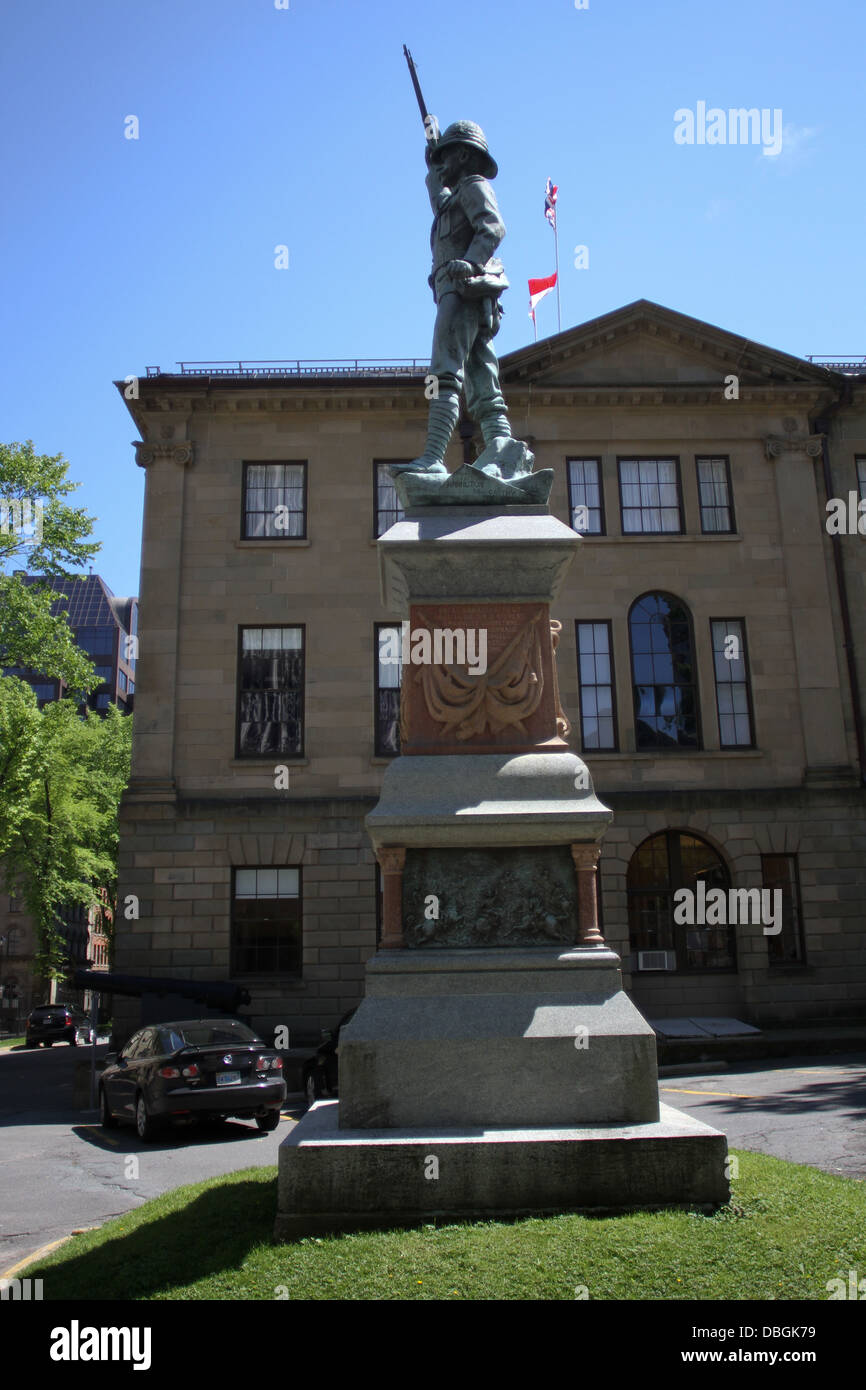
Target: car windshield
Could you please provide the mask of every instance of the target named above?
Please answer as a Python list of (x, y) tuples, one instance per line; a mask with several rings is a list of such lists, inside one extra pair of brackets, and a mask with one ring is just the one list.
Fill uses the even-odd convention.
[(196, 1021), (195, 1022), (166, 1025), (165, 1030), (170, 1050), (177, 1051), (184, 1047), (192, 1047), (214, 1045), (233, 1045), (262, 1041), (255, 1032), (242, 1023), (230, 1020)]

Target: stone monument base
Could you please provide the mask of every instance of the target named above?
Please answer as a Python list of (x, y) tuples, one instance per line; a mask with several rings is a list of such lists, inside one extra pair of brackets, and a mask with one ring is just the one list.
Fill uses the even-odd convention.
[(489, 1126), (523, 1131), (563, 1125), (642, 1124), (659, 1119), (655, 1033), (622, 989), (619, 956), (604, 947), (578, 948), (559, 945), (482, 949), (427, 949), (380, 951), (367, 962), (366, 995), (352, 1020), (341, 1031), (339, 1043), (340, 1123), (350, 1130), (469, 1128), (474, 1134)]
[(282, 1242), (321, 1233), (415, 1225), (433, 1221), (497, 1220), (570, 1212), (621, 1212), (635, 1208), (694, 1207), (709, 1210), (729, 1200), (729, 1184), (725, 1169), (727, 1144), (724, 1134), (672, 1108), (661, 1105), (659, 1121), (641, 1124), (538, 1128), (484, 1128), (340, 1129), (338, 1119), (339, 1101), (318, 1101), (279, 1146), (278, 1213), (273, 1236)]

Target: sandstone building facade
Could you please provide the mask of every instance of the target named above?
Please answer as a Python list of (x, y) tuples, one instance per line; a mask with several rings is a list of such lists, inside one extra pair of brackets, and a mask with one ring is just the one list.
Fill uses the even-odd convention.
[[(558, 684), (574, 748), (588, 761), (598, 794), (616, 812), (599, 863), (604, 937), (622, 955), (628, 989), (651, 1017), (733, 1015), (761, 1025), (862, 1017), (866, 1011), (866, 755), (863, 732), (866, 683), (866, 537), (856, 531), (859, 499), (866, 498), (866, 375), (797, 359), (643, 300), (502, 358), (502, 375), (515, 431), (556, 474), (550, 509), (585, 538), (558, 601)], [(383, 464), (418, 454), (426, 421), (423, 366), (349, 369), (224, 368), (147, 375), (129, 408), (142, 437), (135, 450), (146, 477), (133, 777), (122, 807), (116, 969), (130, 972), (232, 980), (250, 989), (252, 1018), (263, 1028), (287, 1026), (293, 1045), (313, 1040), (358, 1001), (377, 936), (378, 871), (362, 824), (398, 745), (400, 668), (379, 659), (399, 619), (380, 605), (376, 539), (399, 515)], [(778, 921), (680, 920), (680, 891), (763, 889), (781, 906)], [(826, 501), (844, 497), (855, 530), (829, 534)], [(117, 1001), (118, 1031), (132, 1031), (134, 1006)]]

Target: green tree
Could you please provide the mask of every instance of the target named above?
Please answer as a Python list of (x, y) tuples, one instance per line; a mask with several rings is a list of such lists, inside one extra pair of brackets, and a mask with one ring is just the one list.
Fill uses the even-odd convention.
[[(51, 577), (70, 577), (70, 571), (90, 561), (101, 546), (91, 539), (95, 519), (82, 510), (68, 505), (64, 499), (81, 485), (67, 480), (68, 463), (62, 455), (37, 455), (31, 440), (23, 443), (0, 444), (0, 665), (28, 668), (51, 679), (61, 678), (76, 695), (89, 691), (98, 683), (92, 664), (74, 642), (74, 634), (62, 615), (52, 616), (50, 610), (58, 595), (51, 592)], [(24, 584), (19, 576), (2, 572), (17, 558), (30, 573), (40, 576), (40, 583)]]
[(0, 677), (0, 857), (4, 854), (13, 840), (24, 815), (31, 784), (40, 772), (43, 753), (42, 726), (35, 694), (28, 684), (17, 679)]
[[(39, 944), (36, 965), (43, 978), (57, 978), (67, 973), (68, 964), (60, 924), (60, 913), (66, 905), (101, 906), (99, 890), (106, 890), (113, 913), (116, 908), (119, 798), (129, 779), (133, 719), (110, 706), (103, 717), (90, 711), (81, 719), (72, 700), (53, 701), (37, 712), (38, 729), (34, 739), (29, 715), (20, 713), (21, 700), (3, 689), (0, 710), (7, 707), (7, 727), (18, 727), (17, 753), (27, 768), (17, 773), (22, 799), (16, 812), (0, 811), (0, 833), (5, 822), (7, 842), (3, 861), (6, 884), (20, 896), (37, 929)], [(19, 683), (7, 678), (0, 680), (0, 688)]]

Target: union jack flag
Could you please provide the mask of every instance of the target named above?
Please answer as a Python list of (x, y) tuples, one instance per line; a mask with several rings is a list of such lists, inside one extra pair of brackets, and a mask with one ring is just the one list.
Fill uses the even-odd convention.
[(556, 205), (558, 194), (558, 186), (552, 184), (552, 180), (548, 178), (546, 186), (545, 197), (545, 216), (549, 222), (553, 230), (556, 230)]

